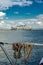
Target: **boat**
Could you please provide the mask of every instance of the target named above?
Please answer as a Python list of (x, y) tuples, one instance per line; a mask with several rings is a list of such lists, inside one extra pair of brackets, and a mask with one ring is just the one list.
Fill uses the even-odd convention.
[[(24, 43), (26, 44), (18, 42), (16, 43), (8, 43), (0, 42), (0, 47), (4, 53), (10, 64), (11, 65), (16, 65), (19, 59), (20, 60), (22, 57), (24, 61), (24, 65), (26, 65), (26, 62), (27, 60), (30, 56), (33, 46), (43, 46), (43, 44), (39, 44), (35, 43), (36, 44), (27, 42)], [(16, 61), (13, 62), (12, 58), (11, 57), (7, 51), (4, 45), (11, 45), (12, 47), (13, 53), (13, 57)], [(39, 64), (39, 65), (43, 65), (43, 58), (42, 58)], [(24, 53), (23, 54), (21, 53), (23, 50)]]
[(17, 30), (17, 28), (11, 27), (11, 30)]

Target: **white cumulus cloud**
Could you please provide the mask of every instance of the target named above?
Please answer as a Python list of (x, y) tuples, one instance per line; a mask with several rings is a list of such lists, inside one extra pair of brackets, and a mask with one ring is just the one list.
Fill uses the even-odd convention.
[(0, 0), (0, 10), (3, 10), (8, 9), (8, 8), (13, 6), (14, 5), (25, 6), (33, 5), (31, 4), (34, 2), (30, 1), (22, 0), (23, 1), (17, 0), (18, 1), (14, 0), (15, 1), (9, 0)]
[(0, 13), (0, 19), (3, 19), (6, 14), (7, 13), (1, 12)]
[(36, 17), (40, 20), (43, 20), (43, 14), (41, 14)]
[(26, 25), (22, 22), (18, 22), (18, 25)]
[(8, 19), (4, 20), (1, 20), (0, 23), (0, 27), (5, 28), (9, 28), (18, 26), (23, 25), (25, 25), (29, 27), (36, 28), (43, 28), (43, 14), (39, 14), (41, 15), (37, 15), (35, 18), (27, 19), (15, 20), (6, 20)]
[(40, 22), (37, 22), (35, 23), (41, 26), (43, 26), (43, 22), (39, 21)]
[(0, 16), (5, 16), (5, 13), (1, 12), (0, 11)]

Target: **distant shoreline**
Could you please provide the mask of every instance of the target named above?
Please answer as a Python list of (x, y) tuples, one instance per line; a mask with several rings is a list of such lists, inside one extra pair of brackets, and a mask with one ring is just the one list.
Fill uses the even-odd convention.
[(29, 31), (34, 30), (43, 30), (43, 29), (39, 28), (41, 29), (31, 28), (33, 29), (0, 29), (1, 31), (6, 30), (4, 31), (9, 30), (31, 30)]

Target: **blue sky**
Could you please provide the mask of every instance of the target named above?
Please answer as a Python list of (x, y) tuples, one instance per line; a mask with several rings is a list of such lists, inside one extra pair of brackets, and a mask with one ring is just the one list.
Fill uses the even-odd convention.
[(0, 0), (0, 28), (3, 28), (1, 27), (6, 28), (10, 28), (11, 26), (24, 25), (25, 24), (30, 27), (37, 28), (43, 28), (43, 0)]

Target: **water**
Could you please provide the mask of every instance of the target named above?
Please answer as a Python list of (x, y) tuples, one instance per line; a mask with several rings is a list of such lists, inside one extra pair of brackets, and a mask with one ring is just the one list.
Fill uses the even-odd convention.
[[(3, 30), (2, 32), (0, 29), (0, 41), (3, 42), (30, 42), (39, 43), (43, 43), (43, 30), (30, 30), (32, 31), (28, 30), (30, 31), (26, 30), (19, 30), (13, 31), (15, 30), (10, 31), (12, 30), (6, 31)], [(27, 60), (27, 64), (25, 65), (38, 65), (40, 61), (43, 56), (43, 47), (39, 47), (37, 46), (33, 48), (29, 58)], [(9, 62), (1, 49), (0, 47), (0, 65), (10, 65)], [(7, 51), (10, 55), (13, 61), (15, 61), (13, 57), (13, 53), (12, 46), (6, 45), (3, 46), (5, 47)], [(24, 63), (19, 60), (21, 63), (21, 65), (24, 65), (22, 64)]]
[(7, 31), (0, 31), (0, 41), (3, 42), (1, 41), (6, 42), (32, 42), (39, 43), (43, 43), (43, 30), (30, 30), (32, 31), (24, 30), (25, 31), (21, 30), (13, 31), (15, 30), (9, 31), (11, 30)]

